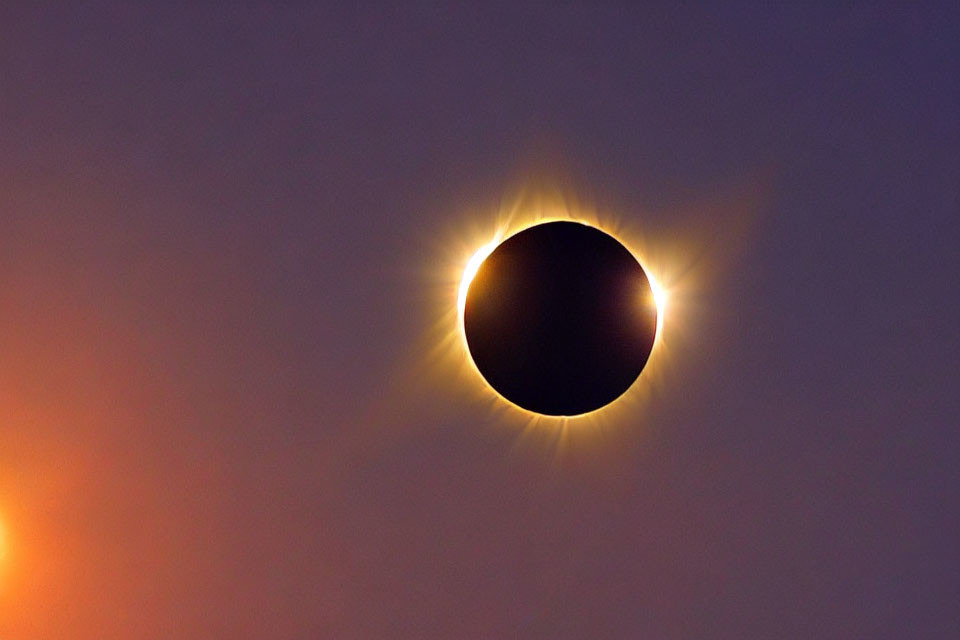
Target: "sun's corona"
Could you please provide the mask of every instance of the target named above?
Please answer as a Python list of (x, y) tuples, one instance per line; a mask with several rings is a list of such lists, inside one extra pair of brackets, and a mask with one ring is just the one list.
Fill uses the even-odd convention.
[[(534, 215), (524, 224), (500, 224), (487, 242), (480, 243), (463, 264), (457, 290), (456, 307), (457, 329), (465, 358), (482, 384), (501, 402), (538, 420), (544, 419), (549, 420), (559, 419), (563, 421), (589, 416), (608, 411), (607, 405), (577, 415), (550, 415), (528, 410), (505, 397), (491, 385), (481, 372), (470, 351), (464, 324), (464, 314), (471, 285), (486, 260), (502, 243), (526, 229), (549, 222), (559, 221), (578, 222), (609, 235), (622, 244), (633, 256), (639, 264), (649, 284), (643, 297), (637, 301), (638, 305), (654, 305), (656, 317), (654, 336), (650, 356), (651, 360), (661, 348), (668, 300), (668, 292), (643, 259), (618, 235), (589, 220), (579, 219), (574, 216), (538, 216)], [(619, 397), (611, 403), (617, 404)]]

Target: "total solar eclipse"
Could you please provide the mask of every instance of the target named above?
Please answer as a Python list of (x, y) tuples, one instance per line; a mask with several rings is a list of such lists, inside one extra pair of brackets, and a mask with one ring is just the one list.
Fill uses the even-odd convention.
[(504, 398), (524, 409), (547, 416), (576, 416), (604, 407), (627, 391), (641, 373), (652, 351), (657, 331), (657, 311), (652, 285), (639, 261), (617, 239), (595, 227), (572, 221), (553, 221), (532, 226), (504, 240), (483, 260), (469, 284), (463, 306), (463, 328), (469, 353), (481, 375)]

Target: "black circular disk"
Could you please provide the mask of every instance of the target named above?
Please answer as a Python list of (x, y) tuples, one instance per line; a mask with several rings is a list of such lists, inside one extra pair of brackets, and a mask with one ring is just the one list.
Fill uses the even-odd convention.
[(462, 322), (469, 351), (482, 376), (500, 394), (520, 407), (542, 414), (568, 417), (601, 408), (623, 394), (634, 383), (647, 361), (656, 336), (657, 312), (651, 287), (642, 266), (618, 240), (596, 228), (576, 222), (560, 221), (535, 225), (505, 240), (484, 260), (468, 288)]

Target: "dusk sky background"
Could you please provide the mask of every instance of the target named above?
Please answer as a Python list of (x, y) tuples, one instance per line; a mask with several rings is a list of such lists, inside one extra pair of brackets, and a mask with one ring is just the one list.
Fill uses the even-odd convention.
[[(654, 638), (960, 638), (960, 198), (960, 14), (955, 3), (626, 3), (30, 3), (0, 7), (0, 572), (0, 637), (4, 640), (226, 638)], [(542, 429), (531, 435), (475, 394), (477, 379), (444, 375), (429, 343), (449, 254), (488, 227), (501, 201), (537, 175), (637, 230), (696, 284), (664, 329), (677, 340), (656, 391), (596, 433), (581, 432), (559, 453)]]

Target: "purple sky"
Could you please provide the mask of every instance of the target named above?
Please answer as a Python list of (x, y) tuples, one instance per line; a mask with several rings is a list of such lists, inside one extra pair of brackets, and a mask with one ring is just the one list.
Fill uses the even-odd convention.
[[(5, 640), (171, 638), (664, 638), (954, 638), (960, 636), (960, 295), (960, 14), (952, 4), (773, 9), (723, 2), (716, 7), (451, 4), (331, 9), (230, 3), (7, 3), (0, 10), (0, 525), (7, 553), (0, 563), (0, 637)], [(592, 201), (667, 244), (699, 246), (699, 287), (682, 322), (685, 339), (658, 391), (597, 438), (581, 436), (559, 457), (543, 434), (527, 438), (484, 404), (419, 374), (443, 248), (489, 223), (483, 208), (523, 180), (529, 166), (555, 166)]]

